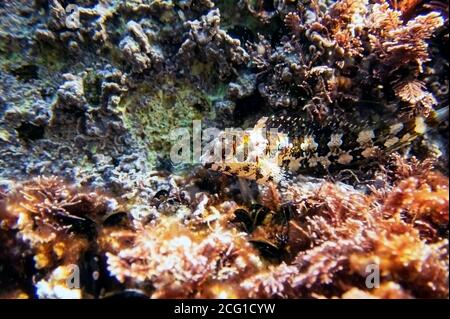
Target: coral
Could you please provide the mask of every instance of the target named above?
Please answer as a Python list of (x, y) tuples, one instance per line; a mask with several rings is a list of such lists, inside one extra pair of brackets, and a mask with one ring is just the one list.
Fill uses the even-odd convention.
[(60, 266), (53, 271), (48, 279), (43, 279), (36, 283), (37, 292), (37, 296), (42, 299), (81, 299), (82, 295), (80, 289), (67, 287), (67, 279), (72, 273), (72, 268), (65, 266)]
[[(322, 296), (341, 296), (345, 298), (358, 291), (346, 292), (347, 285), (357, 286), (364, 285), (363, 281), (366, 267), (374, 263), (379, 266), (381, 275), (381, 287), (373, 291), (364, 293), (387, 298), (392, 286), (392, 297), (431, 296), (448, 296), (447, 277), (446, 269), (448, 264), (448, 242), (445, 237), (436, 233), (440, 226), (436, 223), (429, 226), (436, 232), (419, 235), (419, 225), (412, 220), (405, 221), (389, 214), (393, 206), (398, 210), (408, 209), (408, 203), (398, 201), (394, 203), (390, 197), (381, 202), (375, 197), (364, 195), (329, 184), (323, 184), (315, 191), (289, 190), (286, 195), (295, 197), (298, 210), (290, 221), (289, 240), (286, 248), (295, 256), (292, 266), (282, 264), (267, 274), (257, 275), (246, 284), (256, 297), (291, 296), (315, 297)], [(435, 243), (427, 244), (422, 236)], [(358, 273), (363, 282), (357, 283)], [(275, 279), (277, 289), (272, 288)], [(399, 185), (401, 185), (409, 179), (404, 179)], [(448, 218), (448, 209), (444, 213)], [(370, 295), (362, 295), (363, 299)], [(382, 289), (388, 290), (381, 294)]]
[(366, 292), (357, 288), (353, 288), (348, 291), (344, 294), (342, 296), (343, 299), (411, 299), (411, 295), (403, 290), (401, 288), (399, 285), (393, 282), (388, 282), (370, 292)]
[[(9, 229), (17, 231), (19, 238), (34, 250), (35, 269), (41, 269), (51, 267), (56, 263), (61, 263), (65, 264), (76, 263), (82, 251), (86, 250), (89, 244), (88, 239), (95, 235), (95, 221), (100, 222), (108, 212), (108, 199), (100, 194), (78, 192), (73, 188), (69, 187), (61, 180), (55, 177), (40, 177), (17, 187), (14, 191), (7, 194), (2, 214), (4, 226)], [(84, 235), (69, 235), (80, 233)]]
[(336, 41), (336, 50), (344, 51), (344, 54), (354, 57), (362, 56), (363, 47), (360, 35), (364, 26), (364, 18), (367, 13), (368, 1), (352, 0), (347, 1), (338, 1), (330, 8), (329, 17), (325, 17), (322, 23), (329, 30), (332, 35), (332, 40)]
[(237, 73), (236, 68), (244, 64), (248, 61), (248, 55), (241, 45), (240, 41), (229, 36), (224, 30), (220, 29), (220, 13), (218, 9), (209, 11), (207, 15), (202, 16), (200, 20), (188, 21), (185, 24), (189, 31), (187, 39), (182, 44), (178, 52), (179, 55), (183, 56), (183, 60), (192, 60), (194, 52), (198, 52), (195, 57), (200, 59), (204, 62), (209, 63), (213, 63), (215, 69), (219, 70), (219, 78), (224, 79)]
[(161, 64), (164, 59), (161, 53), (156, 50), (151, 46), (147, 36), (141, 26), (141, 25), (132, 20), (127, 23), (127, 31), (131, 34), (125, 37), (119, 44), (123, 53), (125, 59), (131, 63), (134, 71), (139, 73), (149, 68), (153, 65)]
[(447, 279), (448, 275), (445, 270), (448, 261), (441, 260), (442, 256), (448, 255), (448, 250), (445, 246), (449, 243), (445, 241), (426, 247), (423, 241), (417, 239), (411, 234), (398, 234), (398, 235), (382, 237), (374, 241), (375, 248), (372, 254), (368, 256), (367, 255), (355, 254), (350, 257), (350, 264), (353, 269), (362, 269), (376, 258), (381, 271), (381, 275), (392, 278), (398, 282), (402, 282), (405, 290), (415, 292), (416, 296), (420, 297), (433, 295), (437, 297), (443, 297), (448, 295), (448, 288), (444, 283)]
[[(416, 8), (414, 4), (403, 2), (392, 9), (388, 2), (381, 1), (369, 6), (368, 1), (342, 0), (331, 5), (325, 13), (311, 7), (315, 19), (309, 19), (307, 10), (301, 8), (288, 12), (284, 17), (285, 24), (291, 31), (291, 35), (285, 35), (274, 47), (263, 38), (249, 48), (253, 64), (262, 71), (266, 84), (258, 86), (260, 91), (272, 107), (290, 107), (302, 115), (302, 109), (319, 122), (337, 108), (342, 107), (346, 108), (370, 93), (376, 101), (380, 99), (382, 104), (407, 102), (415, 114), (423, 114), (428, 117), (430, 111), (438, 104), (435, 98), (421, 82), (422, 65), (429, 60), (429, 49), (428, 40), (443, 26), (444, 20), (438, 10), (411, 18), (409, 13)], [(378, 89), (395, 83), (395, 92), (399, 100), (386, 102)], [(401, 72), (409, 74), (406, 78)], [(376, 66), (372, 61), (377, 58)], [(356, 74), (354, 67), (359, 69)]]
[(420, 71), (422, 68), (422, 64), (428, 60), (428, 45), (426, 40), (429, 39), (436, 30), (443, 25), (443, 20), (438, 12), (431, 12), (426, 15), (421, 15), (409, 21), (404, 25), (399, 13), (389, 8), (388, 3), (374, 4), (372, 15), (368, 17), (372, 21), (369, 36), (370, 42), (374, 52), (381, 61), (385, 67), (393, 69), (399, 67), (403, 64), (416, 63)]
[[(300, 1), (262, 0), (144, 0), (61, 0), (37, 1), (9, 0), (0, 3), (0, 298), (448, 298), (449, 243), (448, 216), (448, 4), (441, 0), (304, 0)], [(175, 132), (192, 148), (201, 140), (202, 152), (182, 163), (173, 161)], [(217, 127), (218, 136), (194, 135), (193, 120), (201, 121), (202, 129)], [(79, 275), (79, 286), (67, 281)]]
[(388, 196), (385, 203), (385, 212), (392, 215), (397, 214), (406, 210), (414, 220), (430, 218), (433, 223), (445, 226), (448, 222), (448, 179), (441, 175), (436, 173), (430, 173), (425, 180), (421, 180), (411, 177), (400, 182), (391, 192)]
[[(67, 289), (63, 281), (70, 265), (83, 263), (82, 258), (90, 248), (106, 258), (106, 270), (123, 285), (136, 289), (153, 298), (182, 297), (249, 297), (253, 298), (288, 297), (396, 298), (415, 297), (444, 297), (448, 295), (448, 241), (442, 233), (442, 228), (448, 227), (448, 179), (433, 171), (430, 161), (409, 163), (397, 156), (395, 169), (400, 172), (392, 191), (363, 194), (354, 189), (321, 181), (305, 183), (295, 183), (285, 190), (270, 190), (264, 200), (279, 211), (271, 212), (262, 206), (251, 207), (251, 214), (233, 201), (223, 202), (207, 193), (199, 193), (193, 197), (188, 193), (197, 192), (194, 181), (173, 181), (169, 190), (162, 189), (155, 193), (150, 205), (156, 213), (149, 219), (135, 218), (133, 224), (125, 223), (120, 214), (110, 214), (121, 210), (115, 200), (99, 193), (84, 192), (56, 178), (41, 178), (19, 185), (2, 195), (2, 229), (17, 232), (20, 243), (3, 242), (8, 249), (25, 244), (31, 248), (35, 269), (46, 274), (37, 284), (37, 296), (44, 298), (78, 297), (86, 296), (87, 291)], [(380, 268), (381, 286), (372, 291), (363, 288), (367, 266), (375, 264)], [(422, 181), (414, 176), (428, 176)], [(289, 206), (276, 203), (289, 201)], [(227, 287), (221, 286), (223, 281), (227, 281)]]
[[(147, 281), (155, 290), (153, 297), (159, 298), (178, 297), (202, 297), (214, 286), (225, 280), (232, 286), (237, 283), (242, 275), (250, 272), (258, 266), (258, 258), (244, 238), (238, 234), (218, 228), (214, 229), (208, 234), (199, 238), (184, 228), (173, 224), (169, 224), (139, 231), (133, 235), (133, 244), (130, 248), (124, 247), (115, 254), (107, 253), (109, 271), (122, 282), (128, 279), (140, 283)], [(218, 297), (221, 292), (216, 292)]]

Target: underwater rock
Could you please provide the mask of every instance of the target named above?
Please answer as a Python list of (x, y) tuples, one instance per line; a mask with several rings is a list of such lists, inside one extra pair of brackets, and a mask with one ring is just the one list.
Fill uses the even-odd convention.
[(127, 36), (121, 41), (119, 45), (124, 55), (125, 59), (131, 63), (135, 72), (139, 73), (151, 67), (153, 64), (157, 64), (162, 62), (164, 58), (161, 54), (152, 49), (146, 34), (140, 25), (134, 21), (129, 21), (127, 24), (127, 29), (131, 36)]
[[(0, 4), (0, 298), (444, 298), (448, 298), (449, 243), (448, 238), (448, 7), (444, 1), (338, 0), (327, 1), (239, 0), (222, 1), (200, 0), (169, 1), (63, 0), (37, 1), (11, 0)], [(173, 162), (173, 132), (181, 128), (191, 150), (201, 145), (202, 154), (189, 154), (189, 162)], [(218, 136), (194, 135), (193, 121), (201, 121), (202, 129), (220, 128)], [(366, 286), (367, 269), (379, 269), (379, 287)], [(264, 129), (277, 129), (273, 137)], [(244, 160), (229, 161), (240, 154)]]
[[(225, 79), (237, 73), (235, 67), (242, 66), (248, 61), (249, 57), (245, 50), (241, 46), (240, 41), (229, 36), (225, 30), (220, 29), (220, 13), (218, 9), (208, 11), (207, 15), (202, 16), (200, 20), (188, 21), (185, 24), (189, 30), (188, 37), (183, 43), (178, 52), (186, 62), (193, 58), (200, 58), (213, 63), (214, 67), (218, 70), (220, 79)], [(199, 51), (199, 55), (194, 57), (193, 53)]]
[(83, 82), (81, 77), (69, 74), (62, 75), (66, 81), (63, 85), (61, 85), (57, 92), (58, 97), (59, 101), (59, 105), (64, 109), (69, 109), (69, 110), (73, 108), (82, 110), (86, 106), (86, 102), (84, 96), (84, 91)]

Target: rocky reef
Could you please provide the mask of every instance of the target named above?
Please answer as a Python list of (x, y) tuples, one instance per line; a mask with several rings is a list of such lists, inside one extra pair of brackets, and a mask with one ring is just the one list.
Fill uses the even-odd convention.
[[(438, 0), (161, 0), (0, 0), (0, 298), (449, 298), (448, 281), (449, 262), (448, 221), (449, 182), (448, 173), (448, 3)], [(173, 161), (173, 132), (181, 127), (191, 146), (219, 145), (228, 128), (243, 128), (247, 132), (241, 140), (233, 140), (230, 147), (232, 157), (254, 138), (260, 143), (244, 162), (227, 162), (225, 152), (213, 160), (206, 154), (185, 162)], [(194, 139), (197, 120), (205, 128), (223, 130), (218, 139)], [(260, 128), (277, 128), (279, 133), (265, 144)], [(275, 147), (275, 157), (266, 160), (268, 146)]]

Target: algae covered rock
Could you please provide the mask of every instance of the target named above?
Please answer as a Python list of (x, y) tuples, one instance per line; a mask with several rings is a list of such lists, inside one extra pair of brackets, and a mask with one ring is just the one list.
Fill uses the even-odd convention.
[(449, 245), (448, 240), (448, 6), (442, 1), (334, 0), (232, 0), (222, 1), (200, 0), (12, 0), (0, 2), (0, 298), (448, 298)]

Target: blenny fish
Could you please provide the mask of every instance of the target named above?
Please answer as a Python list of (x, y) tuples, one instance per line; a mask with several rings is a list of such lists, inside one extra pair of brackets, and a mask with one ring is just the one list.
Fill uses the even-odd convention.
[(224, 131), (211, 143), (208, 151), (204, 153), (201, 159), (206, 168), (243, 178), (255, 181), (260, 184), (279, 183), (291, 175), (300, 174), (308, 174), (316, 176), (323, 176), (331, 172), (350, 168), (361, 167), (378, 161), (395, 151), (407, 146), (415, 139), (422, 135), (448, 117), (448, 106), (437, 111), (433, 111), (431, 115), (426, 118), (419, 116), (412, 117), (407, 120), (384, 120), (379, 117), (376, 121), (371, 119), (362, 120), (357, 116), (350, 117), (343, 113), (328, 117), (324, 122), (318, 123), (299, 116), (282, 116), (262, 117), (256, 124), (253, 129), (242, 131), (230, 129)]

